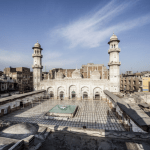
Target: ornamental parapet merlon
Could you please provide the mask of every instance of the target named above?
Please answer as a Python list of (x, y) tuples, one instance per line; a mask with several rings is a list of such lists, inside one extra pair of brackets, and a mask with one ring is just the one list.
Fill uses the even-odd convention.
[(122, 50), (119, 48), (112, 48), (108, 50), (108, 54), (112, 52), (120, 52)]
[(39, 54), (32, 54), (32, 57), (39, 57), (43, 58), (43, 55)]
[(121, 62), (110, 62), (109, 61), (108, 66), (115, 65), (116, 65), (120, 66), (121, 64)]
[(41, 65), (32, 65), (33, 70), (35, 68), (43, 69), (43, 66)]

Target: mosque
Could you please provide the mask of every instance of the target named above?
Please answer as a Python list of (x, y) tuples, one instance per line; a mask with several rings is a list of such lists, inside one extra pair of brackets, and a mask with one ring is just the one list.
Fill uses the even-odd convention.
[(108, 61), (109, 70), (102, 64), (96, 64), (90, 63), (86, 65), (82, 65), (82, 69), (72, 69), (72, 72), (68, 69), (54, 69), (50, 71), (48, 75), (48, 79), (46, 79), (42, 80), (42, 58), (43, 58), (41, 45), (37, 42), (32, 49), (33, 49), (34, 53), (32, 54), (33, 60), (33, 66), (32, 64), (33, 72), (33, 84), (34, 90), (38, 90), (45, 89), (52, 99), (62, 99), (66, 100), (73, 99), (79, 100), (86, 99), (90, 100), (95, 99), (101, 99), (105, 98), (105, 94), (104, 94), (103, 90), (108, 90), (115, 93), (120, 91), (120, 67), (121, 63), (119, 61), (119, 55), (120, 49), (118, 45), (119, 45), (120, 39), (119, 41), (117, 37), (114, 33), (111, 37), (109, 43), (108, 41), (109, 47), (108, 53), (109, 55), (109, 63)]

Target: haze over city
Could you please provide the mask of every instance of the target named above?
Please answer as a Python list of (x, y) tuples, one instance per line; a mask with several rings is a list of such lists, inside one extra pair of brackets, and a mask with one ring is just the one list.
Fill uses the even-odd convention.
[(0, 27), (0, 71), (9, 66), (16, 67), (31, 67), (33, 63), (32, 55), (33, 51), (32, 48), (37, 41), (41, 44), (43, 57), (43, 71), (45, 71), (45, 65), (47, 71), (53, 68), (75, 68), (79, 68), (84, 64), (90, 63), (103, 64), (108, 67), (109, 58), (108, 51), (109, 47), (108, 42), (113, 33), (117, 36), (120, 41), (119, 46), (121, 48), (120, 59), (121, 63), (120, 72), (123, 73), (128, 70), (132, 70), (133, 72), (149, 70), (150, 68), (149, 52), (150, 18), (150, 1), (144, 0), (133, 1), (125, 0), (127, 1), (114, 0), (110, 1), (98, 0), (90, 1), (92, 0), (79, 0), (73, 1), (67, 0), (59, 1), (61, 0), (41, 1), (37, 0), (27, 1), (21, 1), (17, 0), (13, 1), (9, 0), (6, 1), (2, 0), (0, 3), (1, 6), (0, 13), (1, 22)]

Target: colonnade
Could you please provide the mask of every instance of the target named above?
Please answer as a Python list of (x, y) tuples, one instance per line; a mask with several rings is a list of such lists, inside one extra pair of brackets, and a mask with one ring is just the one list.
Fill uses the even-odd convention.
[(66, 88), (62, 86), (54, 87), (48, 87), (47, 90), (47, 94), (49, 94), (52, 99), (65, 99), (63, 100), (73, 99), (80, 100), (85, 99), (89, 100), (96, 99), (101, 99), (105, 96), (102, 90), (102, 88), (98, 87), (96, 87), (84, 86), (80, 88), (76, 88), (78, 87), (73, 85)]

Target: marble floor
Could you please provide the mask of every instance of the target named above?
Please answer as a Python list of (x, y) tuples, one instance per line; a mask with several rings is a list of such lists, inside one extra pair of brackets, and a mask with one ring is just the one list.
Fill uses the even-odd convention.
[[(86, 128), (103, 129), (108, 130), (112, 130), (125, 131), (123, 127), (120, 123), (119, 121), (110, 109), (108, 105), (102, 100), (95, 100), (91, 101), (87, 100), (80, 100), (82, 101), (76, 100), (61, 100), (63, 101), (57, 100), (52, 100), (48, 100), (40, 101), (33, 104), (29, 106), (16, 111), (6, 115), (0, 118), (1, 120), (6, 121), (11, 121), (19, 123), (22, 122), (37, 123), (51, 125), (69, 126), (74, 127), (81, 127), (86, 126)], [(53, 120), (49, 119), (49, 120), (44, 119), (44, 115), (52, 108), (56, 105), (59, 105), (57, 104), (64, 105), (78, 105), (78, 109), (74, 117), (67, 120)], [(109, 115), (106, 114), (109, 109)]]

